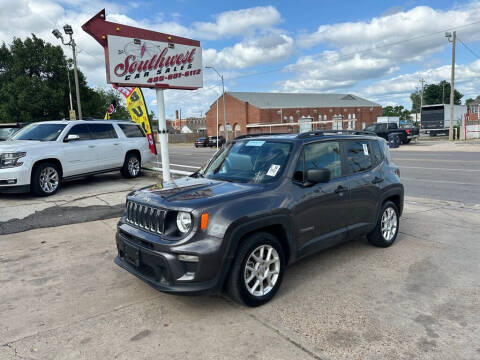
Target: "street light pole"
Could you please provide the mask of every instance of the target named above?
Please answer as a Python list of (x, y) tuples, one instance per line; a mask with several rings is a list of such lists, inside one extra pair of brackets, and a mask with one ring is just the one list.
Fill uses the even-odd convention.
[[(208, 68), (214, 70), (220, 78), (222, 82), (222, 100), (223, 104), (224, 122), (224, 129), (226, 142), (228, 142), (228, 132), (226, 118), (226, 112), (225, 95), (224, 80), (223, 75), (220, 75), (220, 74), (215, 68), (210, 66), (206, 66), (206, 68)], [(217, 138), (217, 144), (218, 142), (218, 136)]]
[(73, 104), (71, 90), (71, 86), (69, 72), (70, 69), (67, 63), (67, 75), (69, 91), (70, 110), (71, 111), (73, 111)]
[(70, 39), (68, 43), (65, 42), (62, 35), (58, 29), (54, 29), (52, 32), (54, 36), (58, 39), (60, 39), (63, 45), (72, 47), (73, 57), (74, 69), (74, 73), (76, 92), (76, 96), (78, 112), (78, 116), (81, 121), (82, 119), (82, 114), (80, 97), (79, 86), (78, 74), (76, 54), (76, 44), (73, 38), (73, 28), (67, 24), (63, 27), (65, 34), (69, 35)]
[[(451, 79), (450, 104), (450, 113), (449, 140), (452, 141), (454, 140), (453, 135), (453, 130), (454, 108), (454, 90), (455, 68), (455, 58), (456, 36), (456, 31), (453, 31), (453, 35), (452, 37), (452, 33), (445, 33), (446, 38), (447, 36), (448, 41), (452, 43), (452, 54), (451, 75)], [(452, 38), (452, 40), (449, 39)]]

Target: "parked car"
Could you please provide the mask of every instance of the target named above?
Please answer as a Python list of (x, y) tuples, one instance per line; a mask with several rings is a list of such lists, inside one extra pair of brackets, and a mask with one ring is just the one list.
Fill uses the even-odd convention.
[(398, 135), (399, 139), (400, 139), (401, 143), (406, 144), (410, 143), (412, 139), (418, 138), (419, 134), (419, 128), (406, 128), (402, 129), (398, 127), (396, 123), (375, 123), (366, 127), (364, 130), (376, 133), (378, 137), (379, 136), (387, 140), (389, 139), (389, 135), (394, 134)]
[(209, 144), (209, 138), (207, 137), (199, 137), (201, 138), (197, 138), (194, 144), (195, 147), (207, 147)]
[(174, 293), (194, 293), (226, 289), (233, 299), (250, 306), (261, 305), (272, 299), (280, 286), (286, 267), (299, 259), (315, 252), (364, 235), (376, 246), (387, 247), (393, 244), (397, 236), (403, 207), (404, 189), (399, 177), (399, 170), (392, 160), (385, 140), (372, 135), (347, 135), (331, 131), (281, 135), (244, 136), (235, 139), (218, 152), (204, 167), (192, 175), (176, 181), (175, 185), (162, 188), (154, 186), (132, 192), (127, 197), (126, 209), (118, 224), (116, 239), (118, 254), (115, 260), (117, 264), (159, 290)]
[(211, 147), (216, 147), (218, 141), (218, 147), (220, 147), (224, 145), (226, 141), (224, 137), (222, 136), (218, 136), (218, 139), (217, 136), (210, 136), (208, 139), (208, 146)]
[(153, 155), (149, 149), (148, 141), (141, 127), (134, 123), (126, 121), (80, 121), (54, 121), (33, 123), (23, 128), (6, 141), (0, 143), (0, 192), (24, 192), (30, 190), (37, 195), (42, 196), (51, 195), (58, 191), (62, 182), (74, 178), (118, 170), (127, 178), (131, 178), (139, 176), (142, 164), (150, 163), (153, 159)]
[(20, 123), (16, 122), (18, 123), (0, 123), (0, 141), (5, 141), (11, 136), (23, 127), (26, 125), (24, 123)]

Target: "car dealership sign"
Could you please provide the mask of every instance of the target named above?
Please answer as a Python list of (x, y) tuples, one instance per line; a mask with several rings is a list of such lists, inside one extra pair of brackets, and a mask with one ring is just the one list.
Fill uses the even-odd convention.
[(176, 89), (196, 89), (203, 86), (202, 52), (199, 41), (110, 22), (105, 20), (105, 11), (102, 10), (81, 27), (93, 37), (104, 47), (107, 78), (107, 82), (119, 86), (129, 86)]

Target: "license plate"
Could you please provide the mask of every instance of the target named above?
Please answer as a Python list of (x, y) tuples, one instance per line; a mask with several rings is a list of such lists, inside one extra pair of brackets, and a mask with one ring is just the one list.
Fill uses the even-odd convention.
[(124, 251), (125, 256), (125, 260), (134, 265), (138, 267), (139, 265), (139, 248), (132, 246), (125, 242), (125, 253)]

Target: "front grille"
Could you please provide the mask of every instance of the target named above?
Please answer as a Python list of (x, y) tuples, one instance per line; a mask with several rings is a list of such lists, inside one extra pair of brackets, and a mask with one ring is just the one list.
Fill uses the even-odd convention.
[(126, 221), (130, 224), (141, 229), (147, 230), (159, 234), (163, 234), (164, 228), (165, 210), (129, 201), (128, 200), (126, 208)]

